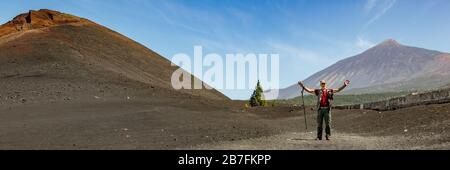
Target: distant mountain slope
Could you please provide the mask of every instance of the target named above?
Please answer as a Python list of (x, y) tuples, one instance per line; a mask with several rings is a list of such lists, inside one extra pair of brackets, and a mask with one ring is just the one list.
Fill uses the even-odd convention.
[[(315, 73), (304, 81), (308, 86), (317, 87), (320, 80), (325, 80), (329, 82), (329, 87), (339, 87), (345, 79), (351, 80), (351, 86), (346, 91), (346, 93), (376, 93), (394, 91), (402, 91), (428, 89), (442, 86), (450, 82), (450, 54), (437, 51), (403, 45), (392, 39), (389, 39), (358, 55), (344, 59), (319, 72)], [(295, 84), (279, 91), (278, 99), (287, 99), (296, 97), (300, 95), (300, 88)], [(274, 97), (270, 92), (265, 92), (269, 99)]]

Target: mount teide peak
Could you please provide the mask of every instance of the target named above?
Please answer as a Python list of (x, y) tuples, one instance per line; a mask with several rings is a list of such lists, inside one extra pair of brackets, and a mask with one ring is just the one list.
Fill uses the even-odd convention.
[[(308, 86), (317, 87), (320, 80), (325, 80), (329, 82), (329, 87), (335, 88), (340, 86), (345, 79), (351, 80), (351, 87), (344, 93), (373, 93), (395, 91), (408, 91), (425, 90), (440, 87), (450, 83), (450, 54), (437, 51), (403, 45), (392, 39), (388, 39), (358, 55), (341, 60), (334, 64), (312, 75), (304, 81)], [(286, 99), (296, 97), (300, 95), (300, 88), (295, 84), (279, 91), (278, 99)], [(273, 92), (266, 92), (266, 95), (269, 99), (274, 97)]]
[[(148, 48), (116, 32), (86, 19), (55, 11), (44, 9), (36, 11), (31, 11), (19, 15), (10, 21), (0, 26), (0, 76), (1, 80), (0, 89), (0, 95), (13, 96), (8, 102), (24, 101), (29, 102), (35, 101), (70, 100), (98, 97), (98, 98), (109, 97), (131, 98), (130, 96), (152, 96), (164, 100), (170, 98), (181, 98), (229, 99), (216, 90), (173, 90), (171, 83), (171, 74), (179, 67), (172, 67), (171, 62)], [(18, 94), (7, 95), (14, 92)]]
[(380, 47), (384, 47), (382, 46), (387, 47), (398, 47), (403, 46), (395, 40), (393, 39), (388, 39), (384, 41), (381, 43), (377, 45)]

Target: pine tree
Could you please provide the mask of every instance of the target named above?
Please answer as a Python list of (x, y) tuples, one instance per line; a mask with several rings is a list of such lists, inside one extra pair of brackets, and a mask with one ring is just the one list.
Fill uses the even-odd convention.
[(250, 106), (253, 107), (259, 106), (259, 104), (256, 98), (256, 90), (255, 90), (252, 95), (249, 102)]
[(260, 81), (258, 80), (256, 88), (256, 99), (257, 99), (260, 106), (266, 106), (266, 102), (263, 95), (263, 89), (261, 85), (260, 86)]
[(249, 103), (250, 101), (250, 106), (254, 107), (259, 106), (266, 106), (266, 101), (264, 99), (263, 93), (263, 89), (260, 84), (260, 83), (259, 79), (256, 86), (256, 88), (253, 93), (251, 97)]

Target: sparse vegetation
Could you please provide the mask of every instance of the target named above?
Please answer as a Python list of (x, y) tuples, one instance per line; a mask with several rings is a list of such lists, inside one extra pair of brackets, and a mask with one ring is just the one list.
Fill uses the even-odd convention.
[(271, 106), (274, 107), (276, 107), (278, 105), (278, 101), (276, 100), (272, 101), (272, 102)]

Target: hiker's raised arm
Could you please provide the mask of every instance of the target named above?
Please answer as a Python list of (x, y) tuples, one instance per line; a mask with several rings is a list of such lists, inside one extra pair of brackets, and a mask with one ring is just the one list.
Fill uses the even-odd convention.
[(299, 81), (298, 83), (300, 86), (301, 87), (307, 92), (313, 94), (315, 94), (313, 89), (308, 88), (304, 86), (303, 82)]
[(333, 89), (333, 92), (336, 93), (340, 92), (341, 91), (347, 87), (349, 85), (350, 81), (349, 80), (345, 80), (344, 83), (344, 85), (337, 89)]

